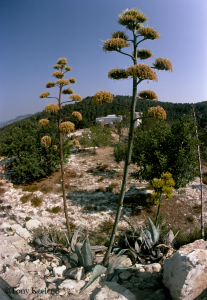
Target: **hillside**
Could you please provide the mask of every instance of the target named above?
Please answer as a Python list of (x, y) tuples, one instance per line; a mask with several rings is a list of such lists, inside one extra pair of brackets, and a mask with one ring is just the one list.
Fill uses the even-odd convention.
[[(98, 117), (105, 116), (109, 114), (115, 114), (120, 115), (126, 114), (129, 110), (125, 107), (130, 105), (132, 98), (131, 96), (126, 96), (118, 95), (114, 96), (114, 100), (112, 104), (94, 105), (92, 103), (92, 97), (87, 97), (80, 102), (74, 104), (70, 104), (63, 106), (62, 113), (63, 118), (68, 116), (74, 111), (78, 111), (82, 114), (83, 120), (79, 121), (75, 120), (74, 122), (77, 129), (86, 128), (95, 123), (95, 119)], [(167, 121), (172, 123), (178, 120), (185, 114), (189, 114), (192, 108), (191, 104), (185, 103), (178, 103), (162, 102), (160, 101), (156, 102), (145, 100), (138, 100), (136, 106), (136, 111), (143, 111), (148, 110), (149, 107), (158, 105), (162, 107), (166, 110), (167, 114)], [(11, 123), (0, 128), (0, 134), (5, 132), (14, 126), (18, 126), (26, 121), (20, 117), (23, 117), (32, 122), (37, 122), (43, 118), (48, 118), (52, 122), (56, 122), (56, 115), (47, 113), (43, 111), (41, 113), (37, 113), (30, 116), (20, 116), (13, 120), (8, 121)], [(197, 120), (199, 125), (204, 128), (207, 124), (207, 101), (202, 102), (194, 104)]]

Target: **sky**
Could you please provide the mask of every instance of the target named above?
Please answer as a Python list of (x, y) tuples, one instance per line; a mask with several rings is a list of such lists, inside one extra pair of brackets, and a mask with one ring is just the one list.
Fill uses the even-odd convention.
[[(151, 66), (155, 59), (161, 57), (169, 59), (173, 65), (173, 72), (157, 71), (158, 82), (144, 81), (138, 86), (138, 91), (148, 89), (153, 90), (158, 96), (159, 101), (178, 103), (194, 103), (207, 101), (207, 41), (206, 37), (207, 27), (207, 0), (104, 0), (0, 0), (0, 6), (0, 107), (0, 122), (5, 122), (20, 115), (32, 114), (43, 111), (47, 104), (55, 101), (55, 99), (40, 99), (39, 96), (42, 92), (49, 91), (51, 96), (58, 97), (58, 87), (46, 89), (45, 84), (56, 79), (51, 75), (54, 71), (53, 66), (59, 58), (65, 57), (72, 69), (65, 78), (74, 77), (78, 83), (69, 86), (77, 94), (81, 95), (83, 99), (88, 96), (93, 96), (97, 91), (104, 90), (117, 95), (132, 95), (132, 79), (115, 81), (108, 78), (108, 72), (114, 68), (127, 68), (133, 64), (131, 58), (116, 52), (104, 52), (102, 48), (103, 42), (109, 38), (113, 32), (120, 30), (132, 37), (132, 33), (123, 26), (119, 25), (117, 21), (118, 17), (125, 9), (138, 8), (149, 18), (144, 26), (148, 25), (158, 31), (160, 35), (160, 40), (148, 40), (139, 44), (139, 48), (151, 49), (154, 57), (137, 63), (146, 63)], [(125, 48), (127, 53), (131, 53), (132, 48)], [(69, 100), (65, 94), (61, 101)]]

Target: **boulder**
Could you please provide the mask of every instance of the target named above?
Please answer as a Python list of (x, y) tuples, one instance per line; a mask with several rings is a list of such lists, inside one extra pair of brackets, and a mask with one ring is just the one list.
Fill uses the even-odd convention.
[(202, 240), (198, 240), (179, 249), (172, 257), (165, 260), (163, 267), (163, 283), (170, 291), (171, 296), (173, 300), (193, 300), (203, 292), (207, 287), (207, 250), (206, 250), (207, 243)]
[(39, 227), (42, 223), (39, 221), (35, 219), (33, 220), (34, 219), (30, 219), (30, 220), (26, 222), (26, 228), (31, 231), (34, 227), (35, 229)]
[(68, 277), (70, 278), (78, 281), (81, 280), (85, 273), (85, 271), (83, 267), (78, 268), (77, 266), (76, 268), (74, 268), (68, 269), (63, 272), (64, 277)]

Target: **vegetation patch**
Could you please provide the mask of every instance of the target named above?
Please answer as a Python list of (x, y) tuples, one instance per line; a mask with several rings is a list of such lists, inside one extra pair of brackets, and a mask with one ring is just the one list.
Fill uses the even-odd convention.
[(104, 233), (110, 231), (112, 231), (114, 223), (112, 219), (110, 219), (105, 221), (99, 225), (99, 229), (100, 233)]
[(56, 207), (51, 208), (53, 209), (48, 209), (48, 208), (45, 210), (51, 213), (57, 213), (61, 211), (61, 207), (60, 206), (56, 206)]
[(41, 205), (42, 203), (42, 199), (40, 197), (36, 196), (31, 199), (31, 204), (35, 207), (37, 207)]
[(4, 193), (5, 191), (5, 189), (1, 187), (0, 188), (0, 195)]
[(186, 221), (190, 223), (192, 223), (193, 222), (195, 218), (191, 215), (190, 215), (186, 217)]
[(2, 182), (0, 182), (0, 186), (4, 186), (4, 183)]
[(107, 167), (108, 169), (108, 164), (104, 164), (100, 163), (101, 164), (98, 164), (96, 168), (98, 171), (102, 172), (106, 171)]
[(76, 178), (77, 177), (77, 173), (76, 172), (71, 170), (72, 171), (67, 171), (66, 174), (67, 178)]
[(31, 192), (30, 194), (26, 194), (22, 196), (21, 197), (20, 199), (23, 204), (28, 202), (28, 201), (31, 196)]
[(47, 194), (45, 193), (49, 193), (53, 191), (53, 187), (51, 186), (46, 185), (42, 185), (40, 188), (40, 190), (41, 192)]
[(25, 220), (26, 222), (30, 220), (31, 218), (32, 217), (27, 217), (29, 216), (25, 217)]
[(25, 186), (21, 189), (24, 191), (29, 192), (34, 192), (38, 190), (38, 186), (27, 185), (29, 186)]

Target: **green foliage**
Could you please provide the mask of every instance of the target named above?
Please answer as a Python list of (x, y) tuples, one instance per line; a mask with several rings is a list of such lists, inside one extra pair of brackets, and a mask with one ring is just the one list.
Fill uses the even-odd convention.
[(183, 116), (180, 121), (173, 124), (171, 126), (164, 121), (159, 121), (150, 129), (148, 131), (144, 131), (141, 126), (137, 129), (134, 141), (134, 146), (132, 156), (132, 162), (137, 164), (137, 166), (141, 169), (133, 175), (140, 180), (146, 180), (150, 182), (155, 178), (160, 178), (162, 173), (168, 171), (172, 174), (172, 176), (175, 181), (175, 188), (185, 187), (187, 183), (193, 180), (196, 176), (196, 168), (198, 164), (197, 157), (197, 140), (195, 134), (195, 122), (189, 117)]
[(34, 192), (38, 190), (38, 186), (26, 185), (28, 186), (25, 186), (21, 189), (24, 191), (30, 192)]
[(40, 197), (36, 196), (31, 199), (31, 204), (35, 207), (37, 207), (41, 205), (42, 203), (42, 199)]
[(105, 147), (109, 145), (112, 139), (112, 134), (111, 136), (110, 128), (106, 127), (106, 125), (103, 129), (100, 124), (96, 124), (95, 126), (90, 127), (90, 131), (82, 133), (81, 145), (92, 147), (95, 147), (93, 148), (102, 146)]
[[(56, 166), (60, 164), (60, 158), (59, 151), (51, 150), (52, 147), (59, 144), (58, 137), (58, 133), (57, 126), (46, 126), (39, 128), (38, 125), (29, 121), (27, 121), (18, 126), (15, 127), (5, 134), (1, 136), (1, 155), (9, 158), (13, 158), (13, 162), (9, 166), (12, 171), (11, 176), (14, 181), (18, 183), (23, 182), (27, 182), (32, 181), (38, 178), (43, 177), (50, 174), (56, 170)], [(42, 147), (40, 143), (41, 139), (44, 135), (49, 135), (52, 139), (52, 145), (48, 148)], [(70, 152), (69, 148), (64, 148), (64, 161), (69, 156)], [(68, 145), (68, 142), (63, 140), (63, 146)]]
[(20, 199), (23, 204), (28, 202), (28, 201), (31, 196), (31, 194), (27, 194), (26, 196), (26, 194), (22, 196), (21, 197)]
[(114, 150), (113, 154), (116, 162), (119, 163), (122, 161), (125, 161), (126, 157), (127, 149), (127, 144), (122, 144), (119, 142), (115, 148), (114, 146)]
[(30, 220), (31, 218), (32, 217), (27, 217), (29, 216), (25, 217), (25, 220), (26, 222)]

